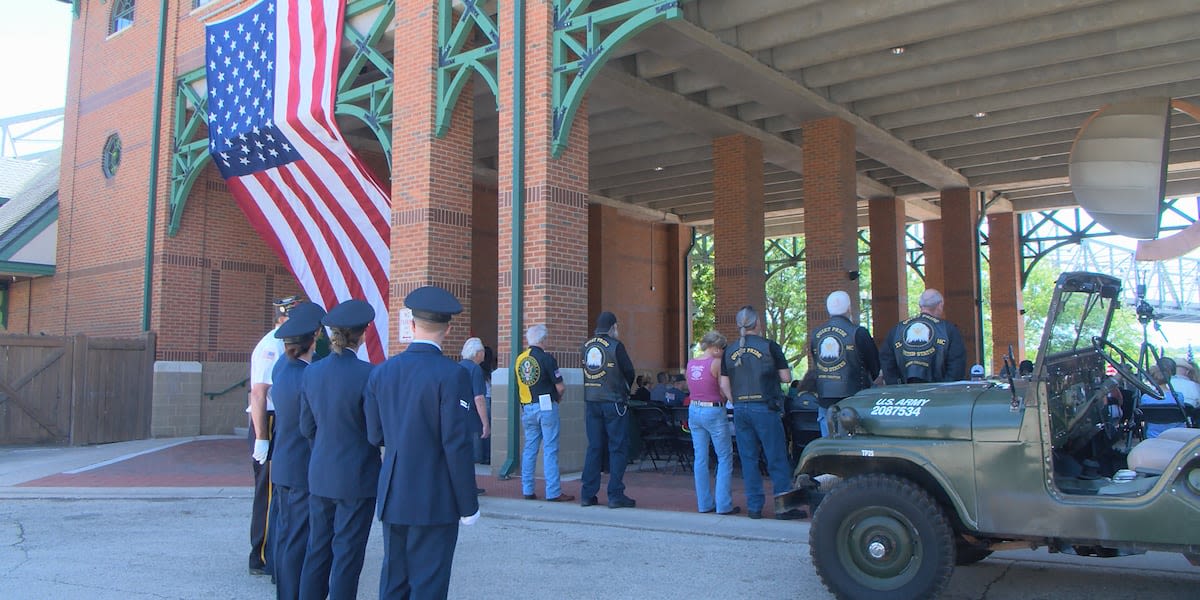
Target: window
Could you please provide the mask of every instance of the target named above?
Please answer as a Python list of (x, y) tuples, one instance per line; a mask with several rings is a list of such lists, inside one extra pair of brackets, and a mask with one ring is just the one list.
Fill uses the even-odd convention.
[(123, 30), (133, 25), (135, 0), (116, 0), (113, 5), (111, 16), (109, 31), (110, 35)]
[(193, 8), (197, 8), (212, 2), (215, 0), (192, 0)]
[(105, 177), (110, 179), (114, 177), (121, 160), (121, 140), (117, 134), (113, 133), (106, 140), (102, 153), (102, 171)]

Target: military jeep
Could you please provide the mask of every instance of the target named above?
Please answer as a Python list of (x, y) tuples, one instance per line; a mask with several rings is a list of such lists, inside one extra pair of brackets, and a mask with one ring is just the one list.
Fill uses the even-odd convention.
[[(1137, 363), (1105, 338), (1120, 297), (1120, 280), (1103, 274), (1067, 273), (1058, 278), (1033, 373), (1022, 377), (1009, 362), (1006, 377), (980, 381), (897, 385), (864, 390), (830, 408), (831, 435), (806, 445), (795, 472), (794, 491), (775, 497), (777, 511), (816, 506), (810, 531), (810, 556), (823, 583), (839, 598), (933, 598), (945, 587), (955, 566), (975, 563), (1000, 550), (1047, 547), (1049, 551), (1108, 557), (1158, 550), (1183, 553), (1194, 564), (1200, 564), (1200, 429), (1178, 427), (1145, 441), (1136, 402), (1144, 394), (1164, 396)], [(1186, 406), (1179, 402), (1179, 421), (1191, 423)]]

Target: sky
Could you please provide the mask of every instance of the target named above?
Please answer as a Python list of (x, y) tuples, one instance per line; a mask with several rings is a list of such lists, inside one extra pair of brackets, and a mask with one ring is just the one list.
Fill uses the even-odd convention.
[[(0, 82), (4, 83), (0, 97), (0, 119), (50, 109), (63, 108), (65, 97), (71, 28), (73, 21), (70, 4), (51, 0), (0, 0), (0, 58)], [(38, 137), (61, 137), (61, 127), (52, 132), (39, 132)]]

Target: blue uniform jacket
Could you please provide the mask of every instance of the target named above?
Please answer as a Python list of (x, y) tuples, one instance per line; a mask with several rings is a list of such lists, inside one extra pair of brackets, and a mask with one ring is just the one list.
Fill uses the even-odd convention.
[(310, 453), (310, 442), (300, 433), (300, 394), (302, 377), (308, 365), (304, 361), (283, 356), (276, 362), (272, 374), (272, 396), (275, 406), (275, 434), (271, 468), (271, 482), (277, 485), (306, 490)]
[(473, 397), (467, 371), (430, 343), (412, 343), (406, 351), (375, 367), (370, 376), (364, 396), (368, 438), (371, 443), (386, 446), (379, 480), (377, 505), (379, 518), (388, 524), (425, 526), (448, 524), (478, 511), (471, 444), (467, 432), (467, 421)]
[(381, 460), (379, 448), (368, 441), (364, 411), (363, 392), (373, 365), (358, 358), (351, 350), (344, 350), (339, 354), (333, 354), (305, 369), (300, 398), (300, 432), (313, 443), (308, 473), (309, 492), (325, 498), (345, 500), (376, 497)]

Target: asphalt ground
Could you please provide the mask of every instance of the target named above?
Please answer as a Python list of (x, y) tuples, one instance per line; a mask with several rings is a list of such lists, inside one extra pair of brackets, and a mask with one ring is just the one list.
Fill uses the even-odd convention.
[[(274, 589), (266, 578), (249, 575), (246, 570), (250, 477), (244, 439), (222, 437), (178, 440), (151, 440), (78, 448), (0, 448), (0, 599), (136, 599), (271, 598)], [(809, 559), (808, 522), (696, 514), (691, 495), (691, 474), (666, 472), (631, 473), (629, 493), (639, 498), (639, 508), (617, 510), (498, 497), (509, 483), (480, 478), (481, 487), (494, 486), (481, 500), (482, 520), (461, 530), (450, 591), (451, 598), (829, 598)], [(957, 569), (943, 598), (995, 599), (1199, 598), (1200, 572), (1178, 555), (1157, 553), (1114, 559), (1083, 558), (1036, 551), (1001, 552), (975, 566)], [(377, 523), (369, 543), (358, 597), (376, 599), (382, 545)], [(686, 495), (682, 511), (643, 506), (659, 502), (649, 490), (652, 478), (672, 483)], [(576, 493), (578, 483), (566, 483), (568, 493)]]

